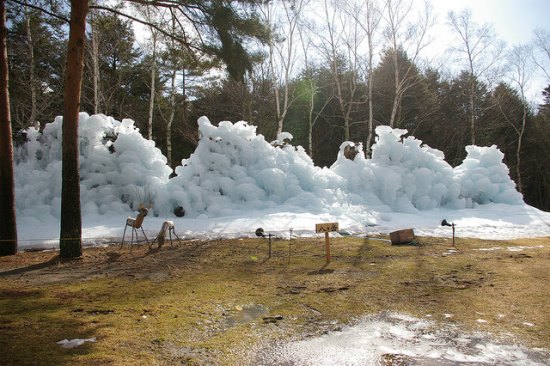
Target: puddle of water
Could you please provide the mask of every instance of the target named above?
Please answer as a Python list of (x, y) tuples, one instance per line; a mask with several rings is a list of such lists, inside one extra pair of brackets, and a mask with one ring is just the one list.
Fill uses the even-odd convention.
[(251, 322), (264, 315), (268, 312), (268, 308), (260, 304), (252, 304), (254, 305), (238, 306), (226, 312), (227, 314), (225, 323), (227, 327), (231, 327), (235, 326), (239, 324), (247, 323)]
[[(489, 335), (483, 333), (467, 334), (461, 333), (456, 325), (436, 322), (393, 313), (383, 313), (366, 318), (358, 324), (344, 328), (338, 332), (332, 332), (325, 335), (296, 342), (291, 342), (264, 350), (257, 365), (314, 365), (318, 366), (329, 365), (365, 366), (372, 365), (395, 365), (404, 363), (392, 363), (391, 359), (402, 360), (408, 365), (446, 365), (454, 366), (477, 365), (511, 365), (537, 366), (550, 365), (550, 354), (549, 350), (529, 349), (513, 344), (502, 344), (490, 339)], [(389, 358), (391, 363), (385, 363)]]

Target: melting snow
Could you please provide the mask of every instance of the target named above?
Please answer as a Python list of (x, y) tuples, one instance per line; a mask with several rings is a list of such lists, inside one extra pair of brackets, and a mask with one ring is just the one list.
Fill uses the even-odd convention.
[(325, 335), (300, 341), (281, 344), (266, 350), (261, 355), (259, 365), (314, 365), (318, 366), (329, 365), (366, 366), (379, 365), (383, 355), (401, 355), (418, 362), (412, 364), (459, 365), (464, 363), (486, 365), (548, 365), (550, 361), (550, 353), (540, 349), (530, 350), (517, 345), (511, 345), (492, 341), (488, 335), (483, 333), (463, 334), (456, 326), (449, 324), (439, 324), (433, 321), (392, 313), (384, 313), (368, 317), (356, 325), (345, 327), (341, 331), (329, 333)]

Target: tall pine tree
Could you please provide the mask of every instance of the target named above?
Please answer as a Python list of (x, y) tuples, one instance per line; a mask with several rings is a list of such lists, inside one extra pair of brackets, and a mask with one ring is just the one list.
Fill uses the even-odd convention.
[(15, 201), (13, 159), (13, 153), (8, 85), (8, 68), (6, 14), (5, 0), (0, 0), (0, 106), (0, 210), (0, 256), (7, 255), (11, 255), (17, 253), (17, 229), (16, 224)]

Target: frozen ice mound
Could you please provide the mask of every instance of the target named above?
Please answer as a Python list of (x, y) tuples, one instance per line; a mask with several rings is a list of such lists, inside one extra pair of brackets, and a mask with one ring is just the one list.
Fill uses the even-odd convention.
[[(177, 208), (188, 217), (217, 217), (235, 214), (248, 210), (276, 210), (283, 205), (302, 211), (319, 212), (334, 210), (345, 204), (384, 208), (390, 211), (415, 213), (436, 208), (458, 209), (491, 203), (523, 204), (522, 196), (517, 191), (503, 160), (503, 155), (495, 146), (487, 147), (467, 146), (468, 155), (462, 164), (454, 169), (444, 160), (443, 152), (431, 148), (401, 129), (380, 126), (376, 128), (376, 138), (371, 159), (367, 159), (360, 144), (345, 142), (341, 145), (336, 162), (329, 168), (317, 167), (301, 146), (291, 146), (292, 134), (284, 132), (271, 144), (246, 121), (235, 122), (223, 121), (214, 126), (205, 116), (198, 120), (200, 139), (196, 150), (175, 169), (176, 176), (170, 180), (171, 169), (165, 157), (152, 141), (145, 139), (130, 118), (119, 121), (107, 116), (81, 113), (79, 117), (81, 202), (84, 214), (95, 215), (127, 212), (145, 204), (152, 207), (154, 216), (170, 217)], [(27, 141), (15, 149), (16, 196), (18, 216), (59, 218), (61, 189), (61, 139), (62, 117), (58, 117), (41, 132), (31, 127), (25, 131)], [(345, 157), (346, 146), (354, 147), (356, 154), (352, 160)]]

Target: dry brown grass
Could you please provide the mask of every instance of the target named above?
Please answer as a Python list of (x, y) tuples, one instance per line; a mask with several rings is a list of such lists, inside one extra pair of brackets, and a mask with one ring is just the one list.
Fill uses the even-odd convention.
[[(83, 259), (60, 264), (54, 252), (21, 253), (15, 256), (0, 258), (0, 342), (3, 363), (14, 365), (60, 365), (67, 364), (98, 365), (213, 364), (234, 365), (246, 363), (257, 348), (280, 339), (299, 338), (333, 329), (362, 316), (385, 310), (401, 312), (420, 317), (430, 314), (433, 320), (456, 323), (466, 331), (481, 330), (533, 347), (550, 348), (550, 238), (507, 241), (486, 241), (460, 238), (457, 242), (459, 251), (451, 254), (450, 240), (439, 238), (419, 238), (419, 246), (392, 246), (382, 240), (346, 237), (332, 240), (332, 261), (327, 267), (324, 255), (324, 238), (293, 239), (289, 256), (289, 241), (274, 240), (272, 257), (267, 259), (267, 241), (260, 239), (229, 240), (205, 242), (183, 242), (151, 251), (142, 245), (131, 250), (126, 247), (86, 248)], [(58, 340), (96, 337), (97, 342), (66, 350), (56, 344)], [(511, 251), (507, 248), (525, 246), (524, 251)], [(454, 314), (450, 320), (444, 314)]]

